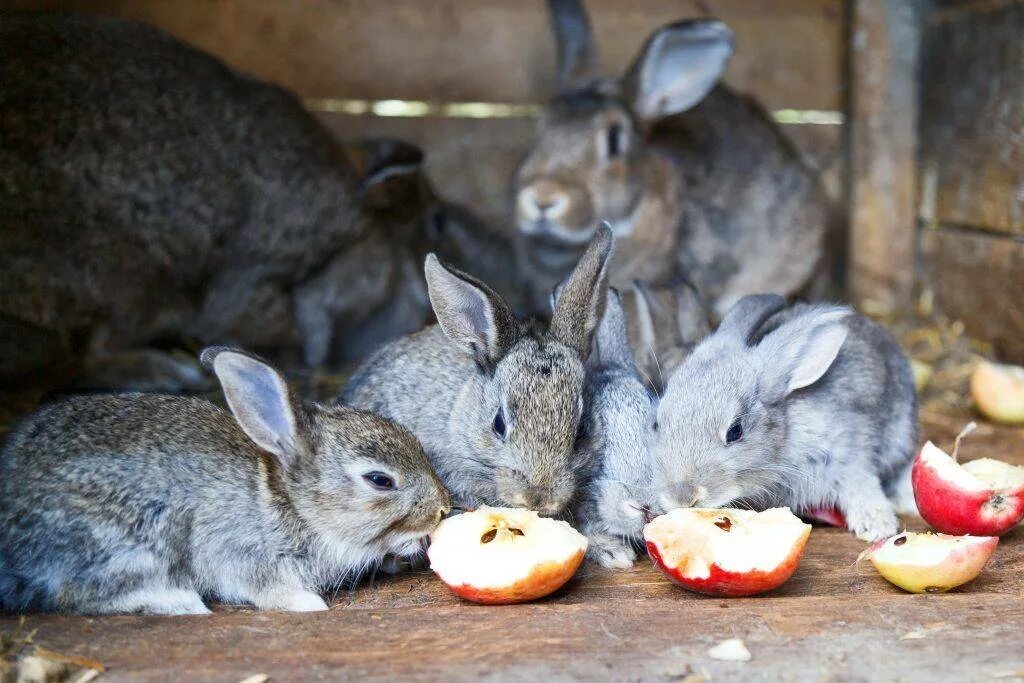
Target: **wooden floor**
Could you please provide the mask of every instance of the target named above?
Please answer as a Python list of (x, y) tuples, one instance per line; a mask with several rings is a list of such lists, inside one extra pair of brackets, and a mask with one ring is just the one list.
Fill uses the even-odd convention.
[[(714, 599), (688, 593), (669, 583), (645, 560), (631, 571), (608, 572), (586, 565), (571, 584), (547, 600), (522, 606), (482, 607), (458, 601), (427, 571), (379, 581), (337, 596), (329, 613), (308, 615), (259, 613), (240, 608), (225, 608), (210, 617), (27, 618), (22, 631), (36, 629), (32, 643), (66, 655), (92, 658), (107, 667), (100, 681), (141, 680), (239, 681), (263, 673), (272, 681), (327, 680), (465, 680), (588, 681), (605, 679), (646, 681), (765, 680), (804, 681), (892, 680), (906, 681), (1024, 679), (1024, 527), (1004, 537), (989, 568), (972, 584), (946, 595), (908, 595), (889, 585), (868, 564), (854, 564), (865, 545), (841, 530), (818, 528), (813, 531), (803, 560), (793, 579), (776, 591), (753, 599)], [(965, 457), (991, 455), (1024, 462), (1024, 431), (983, 426), (966, 442)], [(746, 663), (712, 661), (706, 652), (722, 639), (742, 637), (753, 657)], [(945, 447), (964, 420), (963, 416), (932, 415), (927, 420), (925, 432)], [(18, 627), (17, 618), (0, 619), (0, 632)]]

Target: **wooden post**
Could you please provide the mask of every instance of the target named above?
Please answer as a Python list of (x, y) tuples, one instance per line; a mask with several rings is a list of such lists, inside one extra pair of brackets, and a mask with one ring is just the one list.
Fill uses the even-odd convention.
[(915, 224), (918, 100), (916, 73), (919, 48), (919, 21), (915, 3), (902, 0), (852, 0), (849, 53), (849, 101), (847, 122), (849, 127), (849, 253), (848, 286), (852, 302), (866, 313), (883, 317), (891, 316), (911, 295), (915, 269)]

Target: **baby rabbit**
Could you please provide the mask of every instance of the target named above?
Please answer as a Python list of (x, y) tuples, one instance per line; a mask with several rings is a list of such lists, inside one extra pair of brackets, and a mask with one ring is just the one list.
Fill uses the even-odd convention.
[(786, 309), (784, 298), (773, 294), (743, 297), (727, 314), (716, 332), (700, 344), (670, 378), (658, 411), (654, 475), (657, 509), (692, 506), (750, 505), (760, 507), (789, 506), (797, 512), (835, 505), (845, 517), (848, 529), (864, 540), (875, 540), (898, 532), (898, 519), (883, 489), (911, 459), (917, 440), (916, 398), (909, 362), (888, 333), (880, 326), (842, 306), (799, 304)]
[(22, 421), (0, 454), (0, 608), (17, 612), (33, 610), (97, 614), (112, 613), (207, 614), (204, 598), (251, 603), (261, 609), (307, 611), (328, 609), (317, 590), (336, 585), (390, 554), (409, 555), (420, 552), (422, 541), (449, 508), (450, 499), (415, 438), (389, 420), (344, 406), (305, 405), (292, 398), (281, 375), (255, 356), (236, 350), (215, 347), (204, 350), (201, 360), (221, 381), (231, 414), (201, 399), (151, 394), (81, 395), (46, 406)]
[(484, 284), (441, 263), (433, 254), (427, 258), (425, 269), (430, 299), (438, 320), (436, 325), (385, 346), (358, 370), (342, 393), (346, 401), (389, 417), (411, 430), (422, 442), (434, 466), (460, 504), (529, 507), (551, 516), (564, 511), (588, 465), (574, 453), (583, 405), (584, 362), (589, 355), (592, 335), (603, 312), (607, 292), (606, 267), (612, 248), (611, 231), (601, 227), (567, 281), (549, 326), (519, 320), (501, 297)]
[(592, 477), (581, 493), (575, 510), (581, 531), (589, 537), (588, 556), (608, 568), (628, 568), (636, 558), (634, 543), (640, 539), (651, 488), (651, 452), (657, 404), (638, 374), (627, 335), (625, 316), (618, 291), (610, 290), (604, 315), (596, 333), (591, 357), (587, 362), (583, 423), (586, 436), (583, 447), (590, 449), (594, 468)]
[(682, 272), (698, 286), (719, 315), (744, 294), (762, 291), (799, 292), (823, 270), (825, 241), (835, 214), (817, 178), (759, 105), (717, 83), (734, 49), (733, 34), (723, 22), (706, 19), (676, 22), (655, 30), (621, 79), (602, 75), (587, 13), (579, 0), (548, 0), (558, 57), (558, 91), (542, 117), (534, 145), (517, 170), (514, 182), (516, 220), (524, 242), (519, 256), (537, 291), (546, 293), (561, 279), (600, 219), (610, 221), (618, 241), (615, 260), (610, 267), (610, 284), (623, 288), (635, 278), (661, 287)]

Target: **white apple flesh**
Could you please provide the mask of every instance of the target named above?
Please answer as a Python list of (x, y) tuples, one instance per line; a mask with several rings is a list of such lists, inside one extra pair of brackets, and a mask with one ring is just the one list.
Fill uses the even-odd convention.
[(482, 507), (474, 511), (461, 514), (444, 520), (431, 535), (431, 542), (427, 553), (431, 568), (454, 593), (467, 600), (483, 604), (510, 604), (538, 599), (555, 591), (569, 580), (582, 562), (587, 546), (587, 538), (563, 521), (540, 517), (537, 512), (521, 509)]
[(904, 532), (874, 545), (865, 554), (882, 576), (891, 583), (909, 592), (916, 593), (929, 593), (944, 592), (968, 582), (980, 574), (992, 555), (998, 543), (998, 537), (969, 536), (953, 536), (944, 534)]
[(644, 527), (644, 537), (652, 561), (676, 583), (696, 592), (725, 597), (749, 596), (776, 588), (790, 578), (796, 569), (811, 529), (787, 508), (775, 508), (760, 512), (728, 508), (718, 509), (681, 508), (656, 518)]
[(927, 442), (914, 461), (912, 472), (912, 483), (916, 502), (922, 518), (937, 531), (955, 535), (998, 536), (1010, 530), (1024, 518), (1024, 468), (989, 458), (974, 460), (962, 465), (931, 442)]

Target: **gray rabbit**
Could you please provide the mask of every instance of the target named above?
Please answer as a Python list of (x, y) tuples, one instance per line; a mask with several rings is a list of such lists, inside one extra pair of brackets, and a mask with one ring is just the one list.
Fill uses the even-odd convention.
[(582, 532), (589, 537), (588, 556), (608, 568), (625, 568), (631, 566), (636, 557), (634, 544), (640, 540), (652, 485), (651, 452), (657, 406), (656, 399), (637, 372), (626, 328), (626, 321), (620, 297), (616, 290), (610, 290), (605, 311), (595, 337), (592, 353), (587, 365), (583, 421), (585, 438), (582, 447), (592, 451), (586, 459), (594, 462), (593, 474), (581, 492), (574, 514)]
[(655, 288), (637, 281), (625, 290), (627, 297), (626, 305), (631, 313), (626, 316), (629, 336), (635, 350), (635, 358), (638, 369), (653, 391), (660, 395), (664, 390), (667, 379), (700, 342), (711, 333), (711, 312), (695, 287), (687, 280), (680, 278), (667, 286)]
[(843, 306), (799, 304), (786, 308), (784, 298), (772, 294), (743, 297), (726, 315), (717, 331), (700, 344), (670, 378), (658, 411), (654, 477), (656, 510), (690, 506), (717, 507), (726, 505), (789, 506), (798, 512), (834, 505), (845, 517), (849, 529), (862, 539), (875, 540), (898, 532), (898, 519), (885, 493), (912, 458), (917, 441), (917, 403), (909, 362), (885, 329)]
[(712, 20), (679, 21), (654, 31), (628, 71), (620, 80), (600, 74), (589, 20), (580, 0), (548, 0), (558, 55), (558, 92), (542, 116), (534, 146), (518, 168), (514, 182), (516, 220), (523, 239), (518, 259), (537, 292), (547, 292), (563, 277), (600, 220), (610, 221), (617, 239), (616, 257), (610, 268), (610, 284), (622, 288), (635, 279), (661, 288), (682, 273), (698, 287), (719, 315), (742, 295), (764, 291), (795, 293), (804, 289), (825, 270), (824, 253), (834, 213), (816, 177), (758, 104), (717, 83), (733, 51), (733, 35), (725, 24)]
[(194, 366), (153, 350), (152, 344), (194, 338), (204, 342), (230, 342), (276, 354), (286, 350), (313, 366), (335, 357), (351, 358), (382, 342), (420, 328), (430, 313), (419, 264), (435, 248), (428, 226), (468, 218), (464, 210), (450, 214), (422, 175), (422, 152), (396, 140), (341, 145), (291, 92), (236, 73), (219, 61), (151, 27), (106, 17), (13, 14), (0, 20), (0, 292), (0, 380), (10, 385), (63, 369), (71, 376), (88, 364), (107, 386), (144, 386), (153, 374), (165, 388), (190, 388), (203, 377)]
[(208, 612), (204, 598), (251, 603), (261, 609), (305, 611), (327, 609), (317, 591), (336, 585), (390, 555), (406, 556), (420, 552), (423, 540), (449, 508), (451, 502), (415, 437), (389, 420), (345, 406), (305, 405), (293, 399), (281, 375), (255, 356), (225, 348), (209, 348), (201, 359), (220, 379), (231, 413), (197, 398), (147, 394), (78, 395), (43, 407), (20, 423), (0, 455), (0, 607), (10, 611), (52, 611), (76, 613), (200, 614)]
[(612, 250), (612, 237), (608, 228), (600, 228), (567, 281), (549, 326), (518, 319), (502, 298), (484, 284), (441, 263), (433, 254), (427, 258), (425, 269), (430, 298), (439, 324), (385, 346), (358, 370), (342, 393), (346, 401), (389, 417), (411, 430), (422, 442), (436, 470), (460, 504), (474, 506), (483, 504), (528, 507), (552, 516), (564, 511), (590, 464), (577, 456), (575, 447), (583, 405), (584, 363), (590, 352), (592, 335), (604, 310), (607, 286), (606, 266)]

